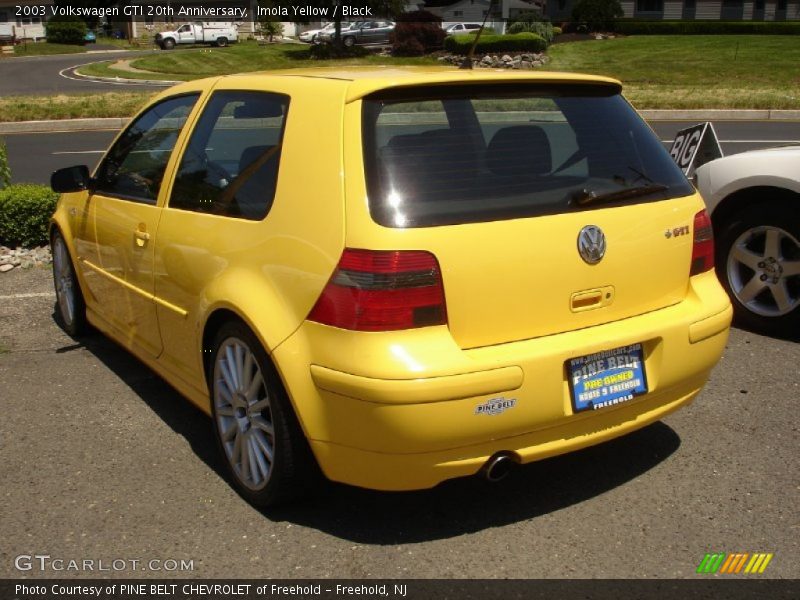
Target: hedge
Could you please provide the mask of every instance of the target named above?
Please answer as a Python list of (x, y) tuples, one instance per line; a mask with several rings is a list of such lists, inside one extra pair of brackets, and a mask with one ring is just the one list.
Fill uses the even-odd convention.
[(554, 35), (554, 28), (552, 24), (548, 22), (535, 21), (533, 22), (518, 21), (508, 26), (507, 31), (510, 34), (526, 32), (534, 33), (540, 35), (548, 44), (552, 42)]
[(85, 37), (87, 30), (86, 23), (77, 17), (65, 16), (47, 22), (46, 29), (46, 38), (49, 43), (56, 43), (81, 45), (85, 43)]
[[(533, 33), (517, 33), (519, 34), (481, 36), (475, 49), (475, 53), (482, 54), (501, 52), (543, 52), (546, 48), (548, 43), (540, 36)], [(471, 36), (461, 36), (456, 35), (445, 38), (444, 46), (447, 51), (457, 54), (467, 54), (474, 40)]]
[(17, 246), (32, 247), (48, 244), (48, 228), (51, 216), (55, 210), (58, 195), (47, 186), (30, 184), (14, 184), (0, 191), (0, 245), (11, 247)]
[(793, 35), (800, 34), (800, 22), (735, 21), (656, 21), (634, 20), (618, 20), (615, 24), (615, 32), (626, 35), (645, 35), (678, 34), (682, 35), (705, 34), (752, 34), (775, 35)]

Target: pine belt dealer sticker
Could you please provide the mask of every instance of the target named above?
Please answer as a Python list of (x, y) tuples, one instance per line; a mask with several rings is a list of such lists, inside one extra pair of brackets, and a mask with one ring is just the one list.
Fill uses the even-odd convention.
[(600, 409), (626, 402), (648, 391), (644, 362), (642, 344), (639, 343), (578, 358), (571, 359), (567, 364), (572, 403), (575, 412)]
[(479, 415), (488, 415), (493, 416), (501, 414), (505, 411), (515, 407), (516, 403), (516, 398), (508, 398), (500, 397), (498, 398), (494, 398), (476, 406), (474, 414)]

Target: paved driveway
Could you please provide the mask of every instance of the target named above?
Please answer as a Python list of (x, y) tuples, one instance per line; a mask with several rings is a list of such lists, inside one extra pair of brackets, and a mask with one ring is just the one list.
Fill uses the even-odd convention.
[[(270, 512), (259, 512), (242, 501), (221, 477), (208, 420), (139, 363), (99, 334), (77, 342), (66, 336), (54, 322), (51, 283), (46, 269), (29, 269), (0, 276), (0, 408), (0, 475), (3, 516), (0, 520), (0, 578), (22, 575), (12, 567), (16, 555), (42, 553), (65, 559), (192, 560), (192, 573), (142, 570), (142, 563), (114, 574), (119, 576), (268, 577), (513, 577), (691, 577), (706, 552), (774, 552), (766, 577), (800, 577), (798, 510), (800, 505), (798, 416), (800, 345), (734, 330), (723, 359), (696, 403), (649, 428), (598, 447), (521, 468), (495, 486), (476, 479), (455, 480), (430, 491), (389, 494), (330, 484), (309, 502)], [(36, 571), (26, 576), (56, 576), (60, 573)]]
[(48, 95), (117, 90), (121, 89), (154, 90), (163, 89), (163, 86), (132, 84), (101, 83), (77, 78), (69, 72), (70, 68), (87, 63), (138, 57), (151, 51), (121, 51), (108, 53), (91, 53), (64, 55), (9, 58), (0, 60), (0, 96), (37, 95)]

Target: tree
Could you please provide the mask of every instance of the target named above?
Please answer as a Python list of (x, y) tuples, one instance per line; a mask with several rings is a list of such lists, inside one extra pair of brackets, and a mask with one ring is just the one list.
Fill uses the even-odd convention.
[[(279, 36), (283, 34), (283, 26), (276, 15), (272, 12), (266, 11), (265, 13), (258, 16), (258, 21), (262, 34), (267, 36), (269, 43), (273, 41), (274, 36)], [(261, 2), (260, 6), (265, 7), (274, 8), (274, 3), (270, 1), (265, 2)]]
[(573, 9), (572, 16), (573, 20), (580, 23), (584, 22), (590, 31), (606, 31), (613, 30), (615, 19), (621, 18), (624, 14), (619, 0), (578, 0)]
[(404, 56), (421, 56), (427, 51), (441, 48), (446, 35), (441, 26), (442, 21), (441, 17), (427, 11), (412, 11), (397, 16), (395, 29), (392, 34), (393, 54)]

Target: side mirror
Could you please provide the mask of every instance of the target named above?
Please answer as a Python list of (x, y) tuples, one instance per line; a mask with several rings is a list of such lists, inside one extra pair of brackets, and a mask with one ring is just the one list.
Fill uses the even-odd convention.
[(81, 165), (59, 169), (51, 175), (50, 185), (53, 191), (59, 193), (68, 193), (77, 192), (89, 189), (91, 181), (89, 170), (85, 165)]

